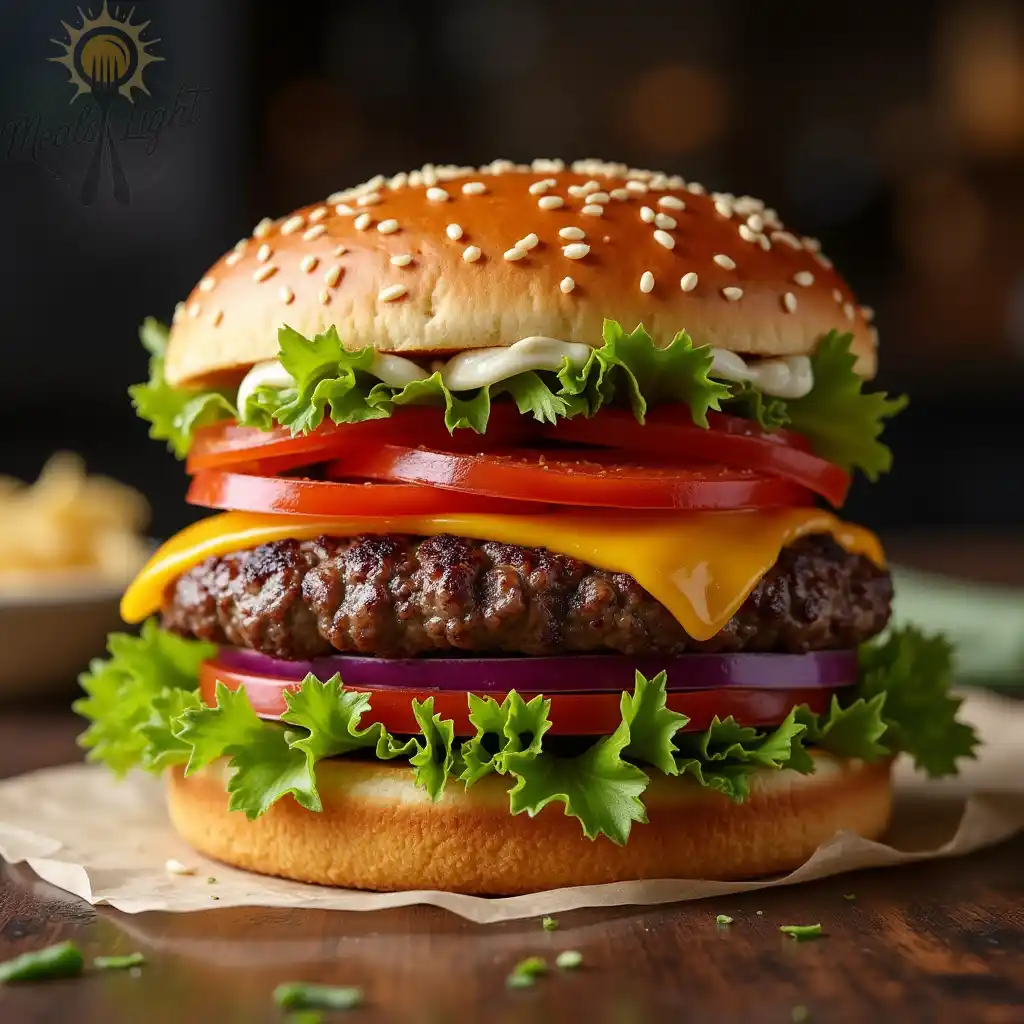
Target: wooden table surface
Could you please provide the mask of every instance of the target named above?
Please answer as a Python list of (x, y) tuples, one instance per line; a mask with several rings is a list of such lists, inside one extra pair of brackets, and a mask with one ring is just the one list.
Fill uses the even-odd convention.
[[(4, 1024), (242, 1024), (285, 1021), (270, 997), (275, 984), (289, 979), (360, 985), (367, 993), (364, 1008), (329, 1020), (454, 1022), (581, 1021), (637, 1024), (692, 1021), (783, 1022), (801, 1019), (834, 1022), (893, 1021), (1024, 1022), (1024, 835), (995, 848), (959, 860), (843, 876), (807, 885), (658, 908), (576, 912), (559, 916), (559, 930), (545, 933), (536, 919), (482, 927), (429, 907), (374, 913), (225, 909), (185, 915), (128, 915), (91, 907), (41, 882), (23, 867), (6, 867), (0, 877), (0, 960), (65, 939), (78, 941), (87, 956), (141, 951), (149, 961), (139, 975), (110, 971), (69, 981), (0, 988), (0, 1021)], [(0, 711), (0, 776), (71, 759), (77, 722), (57, 705), (34, 710)], [(586, 965), (577, 973), (555, 972), (529, 990), (507, 990), (504, 977), (517, 961), (529, 955), (553, 956), (562, 949), (579, 949)], [(779, 924), (821, 922), (828, 938), (800, 944), (778, 933)], [(732, 927), (718, 928), (716, 914), (733, 916)]]

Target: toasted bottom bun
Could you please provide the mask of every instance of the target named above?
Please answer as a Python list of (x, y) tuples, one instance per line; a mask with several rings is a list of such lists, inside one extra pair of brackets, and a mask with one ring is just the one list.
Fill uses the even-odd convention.
[(506, 778), (490, 775), (468, 790), (451, 784), (436, 804), (415, 784), (407, 766), (343, 759), (323, 761), (316, 767), (323, 812), (308, 812), (287, 796), (254, 822), (228, 807), (226, 763), (219, 762), (187, 778), (179, 767), (168, 775), (169, 812), (178, 831), (198, 851), (238, 868), (307, 882), (371, 890), (434, 889), (488, 895), (523, 893), (568, 886), (648, 878), (742, 879), (784, 872), (802, 864), (818, 845), (843, 829), (874, 839), (886, 829), (891, 810), (890, 761), (867, 764), (815, 752), (817, 771), (812, 776), (763, 768), (752, 776), (750, 799), (739, 805), (686, 779), (655, 776), (644, 797), (650, 822), (634, 825), (628, 843), (621, 848), (603, 836), (592, 842), (583, 836), (578, 820), (564, 816), (561, 805), (549, 805), (534, 818), (509, 813)]
[(789, 870), (803, 863), (818, 845), (845, 828), (872, 839), (882, 835), (889, 820), (892, 798), (889, 760), (870, 765), (815, 752), (815, 774), (762, 769), (752, 776), (750, 800), (738, 805), (686, 778), (653, 777), (644, 798), (650, 821), (634, 825), (627, 846), (616, 846), (605, 837), (586, 840), (577, 819), (566, 817), (557, 803), (533, 817), (509, 814), (508, 779), (491, 774), (469, 789), (450, 784), (436, 805), (415, 783), (408, 766), (343, 758), (319, 763), (315, 770), (324, 811), (306, 811), (287, 796), (254, 821), (227, 809), (227, 765), (222, 761), (186, 778), (179, 767), (167, 775), (171, 818), (182, 837), (199, 851), (228, 864), (299, 881), (359, 889), (438, 889), (495, 896), (634, 879), (745, 879)]

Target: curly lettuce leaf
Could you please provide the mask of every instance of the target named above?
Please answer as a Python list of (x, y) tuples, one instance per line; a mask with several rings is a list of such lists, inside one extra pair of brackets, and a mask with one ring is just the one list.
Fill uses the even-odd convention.
[(462, 744), (460, 752), (463, 767), (460, 776), (468, 788), (481, 778), (493, 772), (506, 774), (506, 754), (526, 751), (534, 756), (540, 753), (543, 738), (552, 725), (548, 718), (552, 701), (536, 694), (528, 703), (513, 689), (500, 705), (492, 698), (469, 694), (470, 721), (476, 729), (475, 735)]
[(550, 386), (537, 372), (527, 371), (515, 375), (494, 386), (494, 390), (508, 393), (512, 398), (520, 413), (532, 415), (537, 421), (554, 425), (559, 418), (566, 418), (581, 410), (583, 402), (577, 402), (574, 396), (563, 396), (551, 390)]
[(449, 432), (467, 428), (481, 434), (485, 432), (490, 413), (491, 396), (489, 388), (480, 388), (475, 392), (460, 396), (455, 394), (446, 387), (439, 371), (424, 380), (411, 382), (397, 392), (392, 391), (389, 398), (383, 398), (383, 392), (387, 385), (379, 385), (374, 389), (380, 391), (379, 407), (413, 405), (436, 405), (445, 407), (444, 421)]
[(129, 387), (129, 394), (138, 416), (150, 423), (149, 436), (154, 439), (167, 441), (169, 449), (179, 458), (184, 458), (191, 444), (193, 433), (198, 427), (238, 415), (230, 393), (222, 390), (174, 387), (167, 383), (164, 373), (164, 358), (170, 329), (153, 318), (147, 318), (139, 330), (140, 340), (150, 354), (148, 381)]
[(509, 793), (511, 814), (527, 813), (532, 818), (551, 803), (562, 803), (565, 816), (575, 816), (580, 822), (585, 836), (592, 839), (603, 833), (617, 845), (626, 844), (633, 822), (646, 823), (646, 811), (640, 797), (650, 783), (647, 774), (623, 758), (622, 753), (629, 743), (629, 726), (623, 721), (612, 735), (599, 740), (583, 753), (574, 757), (558, 757), (529, 748), (504, 754), (505, 770), (517, 780)]
[(689, 722), (688, 716), (667, 709), (666, 672), (661, 672), (650, 681), (637, 670), (633, 693), (623, 692), (620, 703), (623, 722), (628, 724), (630, 732), (629, 741), (623, 753), (630, 761), (650, 764), (668, 775), (676, 775), (678, 771), (675, 755), (677, 748), (673, 741), (675, 734)]
[(181, 638), (163, 630), (151, 619), (144, 623), (138, 636), (114, 632), (108, 638), (108, 658), (92, 660), (88, 670), (80, 676), (79, 682), (86, 695), (74, 702), (73, 709), (91, 722), (79, 739), (89, 761), (101, 761), (119, 775), (154, 758), (159, 760), (159, 752), (152, 752), (146, 728), (159, 728), (160, 722), (155, 701), (173, 701), (175, 691), (193, 692), (196, 688), (199, 664), (216, 654), (215, 645)]
[(886, 728), (881, 738), (887, 748), (908, 753), (917, 767), (933, 777), (956, 774), (959, 758), (973, 758), (979, 741), (973, 727), (956, 719), (963, 700), (949, 693), (953, 670), (953, 649), (941, 633), (930, 636), (911, 626), (895, 630), (861, 647), (859, 695), (866, 700), (881, 699), (881, 712)]
[(449, 719), (442, 719), (440, 715), (434, 713), (434, 697), (428, 697), (422, 702), (414, 699), (411, 705), (414, 716), (421, 729), (421, 737), (414, 739), (416, 750), (409, 759), (417, 785), (425, 789), (434, 802), (441, 798), (449, 775), (453, 773), (455, 762), (453, 751), (454, 737), (454, 723)]
[(857, 359), (850, 351), (853, 336), (832, 331), (821, 340), (811, 359), (815, 384), (807, 396), (786, 402), (790, 428), (810, 438), (816, 454), (848, 470), (860, 469), (872, 482), (892, 467), (892, 451), (879, 440), (886, 421), (907, 406), (907, 396), (889, 398), (886, 392), (864, 392), (864, 380), (852, 371)]
[(723, 404), (723, 411), (733, 415), (752, 420), (765, 430), (772, 430), (787, 426), (790, 421), (786, 400), (764, 394), (748, 382), (730, 382), (730, 396)]

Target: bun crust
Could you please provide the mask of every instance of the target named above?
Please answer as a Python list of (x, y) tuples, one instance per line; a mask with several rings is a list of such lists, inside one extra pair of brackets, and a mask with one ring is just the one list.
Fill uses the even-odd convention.
[[(616, 319), (629, 329), (641, 322), (661, 344), (685, 328), (697, 343), (757, 356), (806, 355), (829, 329), (853, 332), (858, 373), (870, 377), (875, 371), (875, 332), (847, 286), (813, 241), (786, 232), (774, 211), (752, 197), (703, 192), (702, 186), (674, 177), (586, 160), (560, 170), (560, 162), (535, 161), (533, 167), (500, 161), (482, 168), (434, 168), (369, 182), (274, 222), (266, 221), (211, 268), (176, 314), (164, 370), (172, 386), (238, 375), (254, 363), (277, 357), (277, 329), (287, 324), (308, 337), (334, 324), (346, 346), (415, 355), (504, 346), (535, 335), (600, 345), (603, 318)], [(684, 291), (680, 282), (690, 274), (698, 275), (692, 290)], [(585, 232), (585, 238), (561, 237), (564, 227)], [(522, 258), (506, 259), (504, 253), (519, 248)]]
[(603, 836), (592, 842), (583, 837), (577, 820), (565, 817), (559, 805), (549, 805), (536, 818), (508, 813), (507, 780), (490, 775), (467, 791), (452, 785), (436, 805), (413, 782), (407, 767), (349, 759), (325, 760), (316, 767), (324, 810), (309, 813), (287, 796), (254, 822), (228, 808), (226, 762), (219, 762), (188, 778), (176, 767), (166, 777), (170, 814), (179, 833), (199, 852), (239, 868), (306, 882), (373, 890), (435, 889), (486, 895), (518, 894), (568, 886), (648, 878), (743, 879), (788, 871), (803, 863), (818, 846), (842, 828), (875, 839), (886, 829), (891, 809), (891, 760), (869, 765), (816, 752), (817, 772), (812, 776), (762, 769), (751, 778), (751, 797), (739, 806), (687, 779), (655, 777), (645, 796), (650, 823), (634, 825), (628, 844), (620, 848)]

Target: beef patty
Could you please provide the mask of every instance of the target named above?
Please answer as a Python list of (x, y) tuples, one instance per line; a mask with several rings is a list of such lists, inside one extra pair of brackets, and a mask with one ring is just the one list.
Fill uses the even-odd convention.
[(246, 647), (280, 658), (300, 659), (340, 652), (391, 657), (446, 653), (553, 655), (571, 652), (616, 652), (633, 655), (660, 653), (813, 650), (850, 648), (881, 631), (889, 618), (892, 590), (889, 574), (862, 556), (849, 554), (828, 535), (807, 536), (782, 551), (778, 560), (720, 632), (706, 641), (692, 640), (670, 613), (628, 574), (603, 570), (549, 550), (449, 536), (367, 535), (344, 539), (321, 537), (312, 541), (279, 541), (207, 560), (180, 577), (168, 590), (163, 611), (164, 626), (178, 633), (219, 643)]

